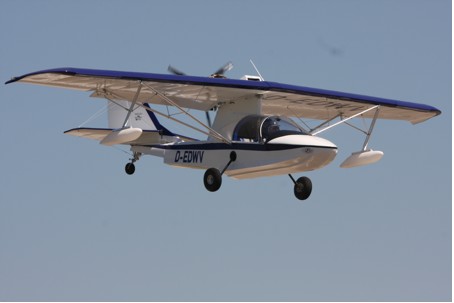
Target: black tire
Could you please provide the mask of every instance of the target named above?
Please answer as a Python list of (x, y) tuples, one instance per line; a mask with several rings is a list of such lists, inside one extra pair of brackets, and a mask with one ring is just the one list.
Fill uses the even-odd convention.
[(213, 192), (217, 191), (221, 186), (222, 182), (222, 178), (221, 174), (219, 170), (215, 168), (210, 168), (205, 172), (204, 177), (204, 183), (205, 187), (208, 191)]
[(125, 167), (125, 172), (129, 175), (130, 175), (134, 174), (135, 170), (135, 165), (132, 163), (127, 163)]
[(306, 177), (300, 177), (296, 182), (295, 186), (294, 187), (294, 193), (296, 198), (300, 200), (306, 200), (310, 195), (312, 191), (312, 183), (310, 179)]

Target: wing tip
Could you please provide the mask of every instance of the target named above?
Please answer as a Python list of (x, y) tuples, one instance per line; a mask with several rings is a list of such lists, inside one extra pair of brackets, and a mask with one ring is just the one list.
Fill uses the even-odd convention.
[(424, 117), (417, 119), (410, 120), (410, 122), (414, 125), (424, 122), (428, 120), (436, 117), (442, 114), (442, 111), (438, 109), (434, 109), (434, 110), (430, 112), (434, 113), (432, 115), (428, 117)]
[(61, 74), (74, 75), (78, 73), (74, 70), (77, 70), (74, 68), (68, 67), (64, 67), (62, 68), (58, 68), (43, 70), (38, 71), (26, 74), (19, 76), (13, 77), (9, 80), (5, 82), (5, 85), (8, 84), (20, 81), (25, 78), (36, 75), (48, 73)]
[(6, 85), (20, 80), (20, 77), (12, 77), (12, 78), (4, 83)]

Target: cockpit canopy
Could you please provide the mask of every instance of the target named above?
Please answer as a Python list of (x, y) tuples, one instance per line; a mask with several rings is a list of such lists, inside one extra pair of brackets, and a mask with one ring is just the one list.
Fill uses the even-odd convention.
[(239, 121), (234, 130), (232, 138), (233, 141), (252, 142), (267, 142), (275, 138), (287, 135), (295, 134), (306, 135), (308, 134), (297, 126), (294, 122), (287, 118), (280, 116), (271, 116), (249, 115)]

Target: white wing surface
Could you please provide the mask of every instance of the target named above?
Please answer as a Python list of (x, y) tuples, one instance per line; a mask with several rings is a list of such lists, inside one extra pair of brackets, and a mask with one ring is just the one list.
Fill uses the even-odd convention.
[[(39, 71), (14, 78), (5, 83), (21, 82), (90, 92), (92, 97), (131, 101), (139, 90), (137, 102), (169, 105), (164, 98), (169, 98), (180, 107), (206, 111), (230, 102), (241, 102), (255, 96), (262, 99), (262, 110), (263, 114), (294, 116), (312, 119), (327, 120), (337, 116), (351, 116), (374, 106), (380, 105), (379, 119), (407, 120), (412, 123), (419, 123), (438, 115), (442, 112), (429, 105), (320, 89), (297, 86), (265, 81), (253, 81), (174, 75), (69, 68), (58, 68), (49, 70)], [(372, 118), (373, 110), (363, 115)]]

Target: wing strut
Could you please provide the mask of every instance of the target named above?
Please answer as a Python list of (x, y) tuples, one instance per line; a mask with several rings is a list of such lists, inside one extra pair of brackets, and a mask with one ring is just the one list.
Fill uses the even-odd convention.
[[(360, 112), (345, 119), (341, 119), (341, 121), (315, 132), (311, 132), (312, 135), (316, 135), (323, 132), (340, 124), (345, 123), (350, 120), (354, 118), (372, 110), (377, 109), (381, 106), (379, 105), (377, 105), (370, 108)], [(376, 118), (377, 120), (378, 114), (378, 110), (377, 110), (374, 117), (372, 128), (373, 130), (373, 126), (375, 123)], [(322, 125), (326, 124), (327, 123), (323, 123)], [(331, 121), (332, 119), (328, 120)]]
[[(311, 135), (315, 135), (325, 131), (338, 125), (344, 123), (365, 134), (366, 138), (360, 151), (353, 153), (339, 166), (343, 168), (348, 168), (366, 165), (374, 163), (378, 161), (383, 157), (384, 153), (381, 151), (376, 151), (369, 149), (367, 149), (370, 138), (379, 115), (380, 109), (380, 104), (372, 107), (344, 119), (343, 117), (339, 115), (329, 119), (318, 126), (310, 132)], [(375, 112), (368, 130), (367, 132), (347, 122), (348, 121), (354, 118), (372, 110), (375, 110)], [(317, 129), (325, 125), (331, 121), (338, 117), (340, 116), (341, 120), (334, 124), (324, 128), (318, 131), (313, 132), (313, 130)]]
[(378, 119), (380, 108), (380, 106), (376, 106), (374, 116), (370, 124), (369, 128), (367, 132), (348, 123), (348, 122), (343, 121), (348, 125), (362, 132), (367, 136), (363, 144), (362, 150), (352, 153), (339, 167), (345, 168), (349, 168), (366, 165), (374, 163), (378, 161), (383, 157), (384, 153), (381, 151), (376, 151), (367, 148), (372, 133), (377, 119)]
[[(185, 126), (201, 133), (208, 135), (210, 135), (210, 132), (202, 130), (196, 127), (177, 119), (172, 117), (172, 116), (161, 112), (155, 109), (153, 109), (149, 107), (147, 107), (141, 104), (138, 105), (140, 106), (146, 110), (169, 119)], [(229, 143), (230, 143), (230, 141), (226, 141)]]
[(365, 141), (363, 145), (363, 151), (366, 151), (367, 147), (369, 141), (373, 130), (377, 119), (379, 114), (380, 109), (379, 105), (376, 110), (372, 121), (368, 131), (366, 135), (366, 137)]
[[(125, 97), (104, 88), (102, 91), (96, 91), (96, 93), (101, 95), (108, 100), (113, 103), (127, 111), (128, 111), (128, 116), (125, 120), (126, 122), (131, 112), (135, 110), (134, 107), (137, 103), (137, 107), (141, 107), (146, 110), (169, 119), (190, 128), (194, 130), (209, 136), (213, 136), (222, 142), (227, 142), (225, 143), (231, 144), (231, 140), (229, 140), (220, 134), (210, 127), (205, 125), (205, 124), (193, 116), (191, 115), (180, 106), (176, 105), (175, 103), (162, 93), (159, 92), (144, 83), (145, 82), (140, 81), (139, 87), (132, 101), (130, 101)], [(171, 105), (175, 106), (183, 113), (187, 115), (208, 130), (208, 131), (201, 130), (201, 129), (177, 119), (172, 117), (172, 116), (146, 106), (137, 101), (140, 90), (143, 85), (151, 89), (155, 94), (160, 96), (167, 102)], [(128, 101), (132, 103), (129, 109), (125, 107), (121, 104), (112, 99), (115, 98)], [(109, 97), (110, 94), (113, 98)]]
[(140, 93), (142, 86), (142, 81), (140, 81), (135, 95), (132, 101), (131, 100), (131, 104), (130, 108), (129, 108), (124, 122), (122, 128), (125, 128), (129, 119), (130, 116), (134, 109), (134, 107), (137, 102), (138, 97)]
[(166, 102), (172, 106), (174, 106), (180, 110), (183, 113), (208, 130), (209, 130), (209, 135), (211, 135), (224, 142), (230, 144), (231, 140), (228, 139), (220, 134), (212, 128), (206, 125), (194, 116), (190, 114), (175, 102), (173, 101), (163, 93), (157, 90), (151, 86), (144, 83), (144, 85), (156, 94), (163, 98)]
[[(325, 121), (319, 125), (311, 129), (310, 130), (309, 132), (311, 133), (317, 129), (318, 129), (329, 123), (342, 115), (338, 114), (329, 119)], [(348, 124), (347, 122), (344, 123)], [(305, 124), (306, 126), (308, 125), (306, 124)]]

